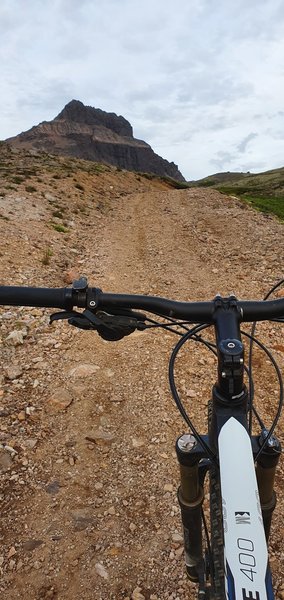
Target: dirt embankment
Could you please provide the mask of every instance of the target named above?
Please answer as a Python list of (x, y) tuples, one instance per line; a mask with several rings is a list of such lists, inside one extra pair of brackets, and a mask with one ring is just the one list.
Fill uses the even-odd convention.
[[(1, 485), (0, 590), (6, 600), (26, 599), (143, 600), (183, 600), (194, 597), (194, 589), (184, 576), (180, 520), (176, 494), (178, 470), (174, 452), (174, 439), (186, 429), (173, 404), (167, 384), (167, 362), (176, 337), (162, 330), (136, 334), (114, 344), (104, 342), (93, 333), (72, 329), (64, 322), (48, 326), (49, 310), (5, 307), (2, 311), (2, 370), (0, 408), (0, 443), (11, 450), (0, 450)], [(118, 183), (117, 175), (109, 173), (105, 182), (92, 193), (85, 180), (85, 199), (58, 197), (56, 190), (44, 195), (12, 192), (2, 200), (1, 265), (1, 283), (26, 285), (59, 286), (78, 273), (88, 275), (90, 283), (106, 291), (148, 293), (184, 300), (211, 299), (217, 293), (234, 293), (242, 298), (261, 298), (270, 286), (283, 275), (283, 228), (276, 220), (254, 212), (212, 190), (171, 191), (165, 186), (135, 180), (135, 184)], [(178, 382), (189, 412), (200, 429), (205, 427), (207, 402), (214, 373), (214, 359), (201, 348), (195, 346), (184, 351), (178, 366)], [(278, 598), (283, 598), (283, 500), (279, 498), (273, 533), (271, 564)], [(277, 400), (277, 385), (265, 358), (258, 351), (256, 358), (261, 371), (256, 387), (263, 415), (269, 418)], [(280, 325), (262, 326), (263, 338), (275, 350), (280, 366), (284, 364)], [(57, 231), (50, 223), (61, 224), (60, 217), (50, 214), (63, 209), (67, 232)], [(279, 492), (283, 487), (283, 468), (279, 472)]]

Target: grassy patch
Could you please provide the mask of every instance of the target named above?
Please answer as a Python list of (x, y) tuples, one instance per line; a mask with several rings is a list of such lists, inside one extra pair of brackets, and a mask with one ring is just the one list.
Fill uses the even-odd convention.
[(37, 170), (35, 169), (28, 169), (24, 168), (22, 171), (22, 175), (26, 178), (31, 178), (29, 177), (37, 176)]
[(24, 182), (25, 180), (25, 178), (20, 176), (15, 176), (11, 178), (12, 182), (16, 184), (20, 184)]
[(51, 225), (55, 231), (62, 233), (69, 233), (69, 232), (68, 228), (63, 225), (59, 224), (52, 223)]
[(100, 173), (109, 172), (111, 170), (107, 165), (99, 164), (101, 163), (96, 163), (93, 168), (92, 170), (97, 174)]
[(186, 189), (190, 187), (190, 186), (187, 181), (181, 182), (183, 181), (178, 181), (170, 177), (166, 176), (160, 176), (156, 174), (150, 173), (138, 172), (138, 177), (146, 179), (150, 181), (156, 180), (158, 181), (162, 181), (166, 183), (171, 187), (175, 189)]
[(79, 211), (83, 214), (86, 214), (87, 208), (85, 205), (81, 204), (79, 204), (78, 207)]
[(25, 190), (29, 193), (33, 193), (37, 191), (37, 190), (34, 186), (30, 185), (26, 185), (25, 188)]
[(161, 179), (175, 189), (187, 189), (190, 187), (187, 181), (178, 181), (169, 177), (162, 177)]
[(43, 265), (49, 265), (50, 263), (51, 258), (53, 254), (53, 253), (52, 249), (48, 247), (48, 248), (45, 249), (43, 257), (41, 261)]
[(55, 211), (52, 214), (52, 216), (58, 218), (62, 218), (64, 217), (63, 213), (59, 210)]
[(154, 174), (141, 172), (140, 174), (139, 172), (140, 175), (146, 179), (151, 181), (152, 180), (156, 177), (155, 176)]
[(284, 221), (284, 196), (265, 196), (249, 193), (248, 193), (246, 187), (244, 192), (244, 190), (239, 188), (224, 186), (218, 186), (217, 190), (227, 195), (232, 195), (237, 197), (257, 210), (264, 213), (269, 214), (273, 214), (277, 216), (280, 220)]
[(253, 194), (252, 190), (245, 186), (240, 186), (236, 187), (225, 185), (217, 185), (219, 186), (214, 186), (214, 188), (223, 193), (229, 195), (233, 195), (241, 197), (242, 196), (246, 194)]
[(246, 195), (241, 197), (242, 199), (258, 210), (264, 213), (275, 214), (280, 220), (284, 221), (284, 197), (280, 198), (276, 198), (255, 197)]

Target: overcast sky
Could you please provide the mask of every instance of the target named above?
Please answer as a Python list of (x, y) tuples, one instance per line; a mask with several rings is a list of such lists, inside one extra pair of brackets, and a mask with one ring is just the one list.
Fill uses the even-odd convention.
[(156, 153), (178, 165), (186, 179), (195, 179), (220, 171), (245, 171), (258, 172), (284, 165), (284, 0), (144, 0), (0, 0), (0, 51), (1, 65), (0, 106), (0, 140), (15, 135), (42, 121), (53, 119), (72, 98), (89, 105), (122, 115), (132, 123), (135, 137), (148, 141)]

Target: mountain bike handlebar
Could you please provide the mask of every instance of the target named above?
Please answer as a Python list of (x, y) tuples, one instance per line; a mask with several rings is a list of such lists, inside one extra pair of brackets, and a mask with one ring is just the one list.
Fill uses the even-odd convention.
[[(218, 295), (214, 300), (207, 302), (188, 302), (178, 301), (152, 296), (104, 293), (98, 288), (89, 288), (86, 281), (80, 285), (81, 279), (71, 288), (47, 288), (0, 286), (0, 305), (15, 306), (23, 306), (53, 308), (59, 308), (71, 311), (74, 306), (94, 311), (98, 309), (118, 314), (119, 310), (134, 309), (143, 310), (161, 316), (187, 320), (193, 322), (206, 323), (211, 324), (215, 322), (216, 300), (218, 301)], [(266, 301), (243, 301), (230, 297), (234, 302), (239, 314), (239, 320), (243, 322), (270, 320), (284, 317), (284, 298)]]

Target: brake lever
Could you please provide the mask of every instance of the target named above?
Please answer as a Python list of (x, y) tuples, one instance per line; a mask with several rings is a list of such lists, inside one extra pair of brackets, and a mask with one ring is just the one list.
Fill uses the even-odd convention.
[[(115, 315), (106, 313), (102, 311), (98, 311), (98, 313), (96, 313), (96, 317), (100, 319), (101, 325), (97, 329), (100, 336), (104, 339), (111, 341), (117, 341), (122, 338), (133, 333), (136, 329), (143, 330), (147, 327), (143, 321), (138, 321), (131, 313), (131, 316), (125, 315)], [(88, 313), (87, 318), (92, 321), (94, 316), (92, 312), (87, 310), (85, 313)]]
[(81, 313), (77, 313), (76, 311), (59, 311), (61, 312), (53, 313), (54, 314), (50, 315), (50, 319), (49, 323), (51, 324), (55, 321), (60, 320), (65, 320), (70, 319), (74, 317), (80, 317), (81, 315)]
[(138, 316), (143, 319), (144, 315), (130, 311), (124, 311), (129, 313), (122, 315), (114, 315), (99, 311), (96, 313), (88, 309), (87, 309), (81, 313), (74, 311), (64, 311), (51, 315), (50, 322), (51, 323), (57, 320), (62, 320), (66, 319), (70, 325), (77, 327), (84, 330), (96, 330), (103, 339), (110, 341), (117, 341), (122, 338), (133, 333), (136, 329), (143, 330), (147, 327), (144, 322), (135, 318)]
[(147, 318), (145, 314), (137, 311), (133, 311), (132, 309), (117, 308), (113, 307), (112, 306), (111, 313), (109, 313), (105, 310), (102, 309), (98, 311), (110, 315), (122, 316), (131, 317), (137, 320), (137, 321), (141, 321), (144, 322)]
[[(57, 313), (53, 313), (50, 317), (50, 325), (55, 321), (62, 320), (68, 320), (69, 324), (77, 327), (84, 330), (88, 330), (97, 329), (97, 327), (94, 327), (84, 315), (83, 313), (79, 313), (75, 311), (62, 311)], [(98, 325), (101, 323), (99, 321)]]

